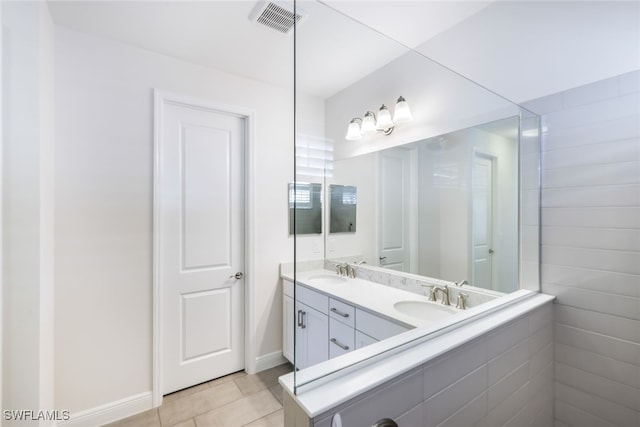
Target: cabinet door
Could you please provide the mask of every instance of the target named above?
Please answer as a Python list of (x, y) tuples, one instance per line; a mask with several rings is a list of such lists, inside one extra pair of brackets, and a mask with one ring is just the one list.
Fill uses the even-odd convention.
[(286, 295), (283, 295), (283, 356), (292, 363), (294, 363), (294, 336), (296, 325), (295, 320), (295, 306), (292, 298)]
[(296, 341), (295, 345), (296, 357), (296, 368), (301, 369), (328, 360), (328, 337), (329, 327), (328, 316), (297, 301), (296, 306)]

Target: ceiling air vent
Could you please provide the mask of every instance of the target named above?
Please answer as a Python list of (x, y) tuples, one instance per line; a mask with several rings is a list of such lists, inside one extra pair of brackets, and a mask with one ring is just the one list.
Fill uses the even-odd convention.
[(251, 20), (279, 32), (283, 34), (289, 34), (293, 28), (295, 22), (299, 25), (305, 16), (299, 9), (296, 10), (296, 14), (293, 13), (293, 5), (290, 6), (287, 4), (269, 1), (258, 3), (250, 16)]

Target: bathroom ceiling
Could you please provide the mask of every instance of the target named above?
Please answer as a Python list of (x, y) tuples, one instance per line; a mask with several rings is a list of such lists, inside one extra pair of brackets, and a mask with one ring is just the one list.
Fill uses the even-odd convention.
[[(403, 53), (406, 45), (515, 102), (521, 102), (640, 68), (640, 1), (508, 1), (354, 0), (325, 0), (330, 9), (313, 1), (299, 1), (299, 7), (309, 15), (299, 27), (298, 54), (304, 64), (297, 69), (298, 89), (319, 97), (328, 97)], [(115, 40), (183, 60), (284, 87), (290, 87), (293, 75), (293, 36), (280, 34), (251, 22), (248, 18), (257, 2), (245, 0), (225, 1), (63, 1), (49, 0), (51, 15), (56, 24)], [(400, 44), (387, 40), (383, 34), (397, 40)], [(369, 27), (353, 24), (352, 18)], [(324, 73), (309, 72), (320, 68)]]

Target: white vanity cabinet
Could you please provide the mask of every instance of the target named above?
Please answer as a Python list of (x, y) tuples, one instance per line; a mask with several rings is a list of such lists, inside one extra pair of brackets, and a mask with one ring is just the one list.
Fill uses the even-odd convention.
[[(409, 328), (356, 306), (304, 286), (298, 286), (296, 290), (297, 301), (294, 301), (294, 284), (289, 280), (283, 278), (283, 354), (292, 364), (294, 360), (294, 351), (296, 351), (296, 368), (301, 369), (344, 354), (403, 332)], [(296, 348), (294, 350), (294, 335)]]
[[(292, 364), (294, 360), (294, 351), (296, 351), (296, 368), (301, 369), (322, 362), (329, 358), (328, 342), (329, 338), (328, 297), (320, 293), (301, 286), (297, 288), (297, 302), (293, 297), (293, 283), (287, 280), (283, 280), (284, 291), (283, 296), (283, 354)], [(296, 348), (294, 348), (294, 334), (295, 336), (295, 344)]]

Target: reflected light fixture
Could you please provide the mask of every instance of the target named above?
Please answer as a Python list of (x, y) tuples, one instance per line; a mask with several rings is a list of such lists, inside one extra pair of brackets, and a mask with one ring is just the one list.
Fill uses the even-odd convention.
[(396, 124), (408, 122), (412, 120), (412, 116), (409, 105), (403, 96), (399, 96), (395, 106), (393, 118), (389, 110), (383, 103), (378, 111), (377, 118), (373, 111), (367, 111), (362, 119), (358, 117), (352, 119), (349, 124), (345, 138), (348, 140), (360, 140), (363, 135), (369, 135), (378, 132), (383, 132), (386, 136), (392, 133)]

